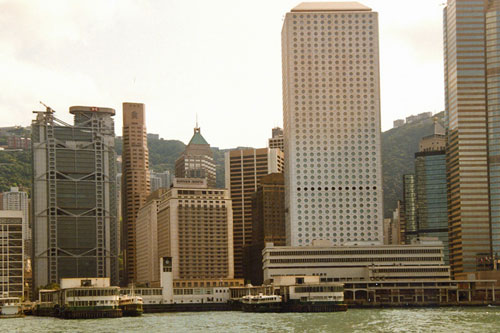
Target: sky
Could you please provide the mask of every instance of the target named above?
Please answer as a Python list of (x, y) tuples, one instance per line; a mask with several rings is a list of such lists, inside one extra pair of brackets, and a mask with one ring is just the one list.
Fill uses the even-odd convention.
[[(197, 117), (202, 134), (212, 147), (228, 148), (240, 146), (265, 147), (273, 127), (282, 126), (281, 29), (285, 13), (298, 4), (301, 0), (214, 0), (210, 1), (184, 0), (0, 0), (0, 126), (29, 125), (34, 117), (31, 111), (44, 109), (39, 100), (56, 110), (56, 117), (72, 124), (69, 107), (75, 105), (110, 107), (116, 109), (115, 124), (116, 135), (122, 135), (122, 102), (137, 102), (146, 104), (147, 133), (156, 133), (165, 139), (177, 139), (186, 143), (191, 138)], [(426, 111), (438, 112), (444, 109), (442, 19), (443, 0), (404, 1), (400, 0), (360, 0), (379, 14), (381, 105), (382, 130), (391, 129), (393, 120)]]

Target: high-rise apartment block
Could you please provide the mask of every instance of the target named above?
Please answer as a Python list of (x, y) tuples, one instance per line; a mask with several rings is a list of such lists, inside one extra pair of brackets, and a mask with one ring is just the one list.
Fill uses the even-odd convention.
[(415, 182), (415, 174), (404, 174), (403, 177), (403, 197), (405, 221), (405, 239), (403, 240), (405, 244), (411, 244), (412, 240), (416, 239), (418, 236), (417, 213), (417, 192)]
[(284, 155), (282, 151), (278, 149), (263, 148), (257, 149), (249, 148), (251, 149), (239, 149), (226, 152), (225, 159), (225, 179), (226, 187), (230, 192), (233, 210), (234, 261), (235, 277), (239, 278), (243, 277), (243, 248), (252, 244), (252, 194), (257, 190), (261, 177), (271, 173), (283, 172), (284, 162)]
[(500, 253), (500, 143), (497, 138), (500, 133), (500, 119), (498, 115), (500, 94), (498, 88), (500, 81), (498, 54), (500, 47), (500, 33), (496, 26), (500, 16), (500, 1), (468, 0), (448, 0), (443, 14), (444, 22), (445, 101), (447, 128), (448, 220), (449, 222), (450, 264), (454, 277), (464, 276), (468, 273), (484, 269), (479, 263)]
[(279, 127), (276, 127), (272, 129), (272, 138), (269, 138), (268, 143), (268, 147), (271, 148), (277, 148), (281, 150), (282, 151), (284, 151), (284, 146), (283, 129)]
[(244, 262), (243, 264), (245, 280), (250, 280), (253, 285), (261, 285), (263, 282), (262, 257), (262, 251), (265, 247), (266, 243), (272, 243), (277, 246), (286, 246), (285, 217), (285, 194), (284, 177), (283, 173), (273, 173), (261, 177), (259, 185), (256, 192), (252, 196), (252, 245), (244, 247)]
[(208, 187), (206, 179), (192, 178), (174, 178), (172, 187), (159, 198), (157, 221), (158, 257), (172, 257), (172, 271), (174, 279), (230, 279), (234, 278), (233, 263), (233, 231), (231, 199), (227, 190)]
[(216, 184), (216, 166), (213, 157), (213, 153), (208, 143), (201, 134), (200, 128), (196, 127), (194, 130), (194, 134), (182, 155), (175, 161), (175, 177), (180, 178), (206, 178), (209, 187), (215, 188)]
[(23, 234), (23, 211), (0, 211), (0, 297), (23, 297), (24, 285), (24, 267)]
[(32, 123), (32, 174), (33, 188), (32, 192), (33, 266), (34, 288), (58, 282), (63, 278), (84, 277), (109, 277), (112, 284), (118, 284), (118, 235), (115, 150), (114, 143), (114, 109), (97, 107), (72, 106), (69, 112), (74, 115), (74, 125), (72, 126), (56, 118), (53, 111), (49, 108), (44, 112), (37, 112), (37, 117)]
[(23, 212), (23, 240), (30, 240), (32, 237), (31, 233), (31, 229), (29, 225), (29, 201), (27, 192), (19, 191), (19, 187), (11, 187), (9, 192), (4, 192), (2, 197), (3, 199), (3, 210), (14, 210)]
[(356, 2), (338, 2), (324, 3), (301, 3), (286, 14), (282, 32), (283, 90), (284, 120), (286, 205), (287, 245), (304, 246), (312, 244), (313, 240), (331, 240), (335, 246), (351, 241), (374, 242), (381, 243), (383, 238), (383, 224), (380, 123), (378, 15), (369, 8)]
[(138, 103), (123, 103), (123, 141), (122, 164), (122, 217), (123, 221), (122, 226), (122, 245), (124, 249), (124, 259), (125, 263), (124, 282), (129, 283), (136, 281), (137, 277), (136, 272), (137, 263), (136, 252), (136, 221), (139, 210), (150, 193), (149, 164), (149, 159), (147, 143), (147, 137), (145, 121), (145, 108), (144, 104)]
[(161, 188), (163, 188), (167, 189), (170, 187), (171, 183), (171, 178), (170, 171), (167, 170), (162, 172), (155, 172), (151, 170), (150, 172), (150, 176), (151, 192), (152, 193)]

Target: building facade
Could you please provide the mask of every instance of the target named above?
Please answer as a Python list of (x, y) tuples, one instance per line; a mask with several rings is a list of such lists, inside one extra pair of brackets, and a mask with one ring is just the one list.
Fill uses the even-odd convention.
[(393, 280), (404, 280), (408, 281), (420, 279), (438, 280), (450, 280), (450, 267), (444, 264), (442, 245), (439, 241), (432, 240), (408, 245), (380, 245), (374, 246), (370, 244), (352, 244), (345, 246), (334, 246), (330, 243), (322, 241), (306, 247), (279, 247), (269, 243), (263, 251), (263, 259), (264, 281), (271, 281), (275, 276), (314, 275), (336, 282), (356, 281)]
[(498, 88), (500, 81), (498, 54), (500, 47), (500, 40), (496, 22), (500, 19), (499, 1), (482, 1), (448, 0), (443, 12), (445, 80), (445, 114), (447, 122), (447, 165), (449, 238), (450, 244), (450, 266), (455, 277), (484, 269), (479, 263), (500, 253), (500, 144), (496, 138), (500, 133), (500, 120), (498, 116), (500, 95)]
[(225, 179), (226, 187), (230, 192), (233, 210), (234, 261), (235, 265), (235, 277), (239, 278), (243, 277), (243, 255), (245, 246), (250, 246), (252, 243), (252, 195), (257, 189), (262, 177), (271, 173), (278, 173), (283, 171), (284, 161), (284, 157), (283, 152), (278, 149), (263, 148), (259, 149), (250, 148), (232, 150), (225, 153)]
[(122, 283), (125, 284), (136, 281), (137, 277), (136, 272), (137, 263), (136, 252), (136, 221), (139, 210), (150, 193), (149, 159), (145, 118), (145, 108), (144, 104), (138, 103), (123, 103), (123, 141), (122, 164), (122, 241), (125, 269)]
[(412, 240), (418, 237), (417, 210), (417, 196), (415, 180), (415, 174), (404, 174), (403, 177), (403, 195), (404, 209), (405, 235), (404, 244), (410, 244)]
[(170, 171), (167, 170), (162, 172), (155, 172), (151, 170), (150, 172), (150, 176), (151, 192), (152, 193), (161, 188), (163, 188), (168, 189), (171, 185), (171, 180)]
[(158, 257), (172, 257), (173, 279), (230, 279), (234, 278), (233, 245), (233, 228), (231, 199), (227, 190), (207, 187), (206, 179), (188, 178), (174, 178), (172, 187), (162, 196), (158, 206), (157, 224), (158, 242)]
[(268, 139), (268, 147), (271, 148), (277, 148), (281, 150), (282, 151), (284, 151), (284, 146), (283, 129), (279, 127), (276, 127), (272, 129), (272, 137)]
[(137, 278), (136, 282), (139, 284), (146, 284), (150, 286), (159, 286), (160, 280), (158, 246), (158, 225), (157, 220), (161, 195), (165, 193), (166, 189), (161, 188), (154, 192), (149, 196), (143, 206), (140, 208), (136, 222), (136, 245), (137, 267)]
[(9, 192), (4, 192), (2, 197), (3, 199), (3, 210), (14, 210), (23, 212), (23, 241), (30, 240), (32, 237), (31, 232), (29, 214), (29, 201), (27, 192), (23, 191), (19, 191), (19, 187), (11, 187)]
[(383, 241), (382, 191), (380, 125), (378, 14), (369, 8), (356, 2), (332, 3), (302, 3), (286, 14), (282, 32), (284, 135), (286, 162), (285, 169), (286, 199), (287, 244), (293, 246), (306, 246), (318, 239), (328, 239), (339, 245), (349, 241)]
[(243, 268), (245, 280), (249, 280), (254, 285), (260, 285), (263, 283), (262, 260), (262, 251), (265, 247), (266, 243), (271, 242), (277, 246), (286, 246), (285, 213), (285, 196), (284, 177), (283, 173), (273, 173), (262, 177), (256, 192), (252, 196), (252, 241), (251, 245), (244, 248), (244, 259)]
[(216, 166), (213, 157), (213, 153), (208, 143), (201, 134), (201, 129), (197, 126), (194, 130), (194, 134), (182, 155), (175, 161), (175, 177), (180, 178), (206, 178), (209, 187), (214, 188), (216, 187)]
[(18, 297), (20, 298), (24, 296), (24, 267), (23, 234), (23, 211), (0, 211), (0, 297)]
[(97, 107), (72, 106), (69, 112), (74, 115), (74, 125), (72, 126), (56, 118), (53, 111), (49, 108), (44, 112), (37, 112), (37, 117), (32, 123), (32, 177), (33, 187), (32, 191), (33, 269), (34, 288), (58, 282), (63, 278), (84, 277), (109, 277), (114, 285), (118, 282), (118, 235), (115, 150), (114, 143), (114, 109)]

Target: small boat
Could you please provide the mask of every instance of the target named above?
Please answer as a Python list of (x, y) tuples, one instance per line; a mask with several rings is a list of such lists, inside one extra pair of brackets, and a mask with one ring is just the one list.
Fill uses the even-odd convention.
[(257, 295), (246, 295), (241, 298), (242, 307), (243, 311), (248, 312), (277, 312), (281, 311), (282, 298), (278, 295), (263, 295), (261, 292)]
[(22, 317), (23, 315), (22, 308), (20, 300), (20, 298), (16, 297), (0, 297), (0, 318), (13, 318)]
[(119, 304), (120, 309), (122, 310), (123, 316), (141, 316), (143, 313), (143, 301), (142, 297), (134, 295), (124, 295), (120, 297)]

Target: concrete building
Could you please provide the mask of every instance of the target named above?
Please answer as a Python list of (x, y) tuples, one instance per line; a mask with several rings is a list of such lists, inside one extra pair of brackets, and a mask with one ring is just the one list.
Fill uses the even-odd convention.
[(250, 148), (248, 149), (239, 149), (226, 152), (225, 157), (225, 181), (226, 187), (230, 192), (233, 210), (234, 263), (235, 267), (235, 277), (239, 278), (243, 277), (243, 257), (244, 247), (252, 245), (252, 195), (257, 189), (262, 177), (271, 173), (276, 173), (283, 172), (284, 160), (284, 153), (278, 149), (263, 148), (259, 149)]
[(272, 137), (268, 139), (268, 147), (271, 148), (277, 148), (281, 150), (283, 153), (284, 149), (284, 146), (283, 129), (279, 127), (276, 127), (272, 129)]
[(405, 120), (403, 119), (396, 119), (398, 120), (394, 120), (393, 123), (393, 128), (396, 128), (404, 125), (405, 124)]
[(404, 243), (409, 244), (418, 237), (417, 212), (417, 202), (415, 180), (415, 174), (404, 174), (403, 177), (403, 196), (404, 216), (405, 228), (404, 226), (405, 236)]
[(286, 14), (282, 32), (284, 135), (286, 163), (285, 167), (287, 244), (293, 246), (309, 246), (313, 240), (328, 239), (338, 245), (350, 241), (383, 241), (383, 216), (380, 125), (378, 14), (369, 8), (356, 2), (301, 3)]
[(182, 155), (175, 161), (175, 177), (180, 178), (206, 178), (208, 186), (212, 188), (216, 188), (216, 166), (213, 157), (213, 153), (208, 143), (201, 134), (201, 129), (197, 126), (194, 130), (194, 134)]
[(500, 18), (498, 1), (480, 1), (448, 0), (443, 12), (445, 79), (445, 117), (447, 121), (447, 156), (448, 210), (450, 249), (450, 264), (454, 276), (463, 278), (480, 270), (493, 269), (480, 264), (483, 260), (497, 256), (500, 251), (500, 144), (497, 138), (500, 133), (500, 119), (497, 115), (498, 109), (500, 73), (498, 69), (497, 53), (500, 48), (500, 34), (495, 24)]
[(27, 192), (23, 191), (19, 191), (19, 187), (11, 187), (9, 192), (4, 192), (2, 197), (3, 201), (3, 210), (8, 210), (23, 211), (23, 239), (24, 241), (32, 239), (29, 215), (29, 201)]
[(384, 245), (399, 245), (400, 243), (400, 236), (399, 221), (398, 219), (390, 218), (385, 218), (384, 221)]
[(155, 172), (151, 170), (150, 172), (150, 176), (151, 192), (152, 193), (161, 188), (163, 188), (168, 189), (171, 185), (171, 178), (170, 171), (167, 170), (162, 172)]
[(53, 110), (48, 107), (45, 112), (37, 112), (36, 118), (32, 123), (32, 182), (33, 275), (34, 281), (33, 288), (59, 282), (61, 278), (86, 277), (109, 277), (114, 285), (118, 283), (118, 235), (115, 152), (114, 141), (114, 109), (97, 107), (72, 106), (69, 112), (74, 115), (74, 125), (72, 126), (56, 118)]
[(249, 280), (254, 285), (260, 285), (263, 283), (262, 276), (262, 251), (267, 243), (271, 242), (277, 246), (286, 246), (286, 240), (284, 194), (285, 194), (284, 179), (283, 173), (273, 173), (262, 177), (256, 192), (252, 196), (252, 245), (244, 247), (244, 260), (243, 267), (245, 280)]
[(133, 282), (137, 280), (136, 269), (137, 262), (136, 253), (136, 221), (139, 210), (150, 193), (149, 162), (145, 116), (145, 108), (144, 104), (138, 103), (123, 103), (123, 141), (122, 164), (122, 242), (125, 268), (122, 284)]
[(136, 222), (136, 245), (137, 267), (137, 278), (136, 282), (139, 284), (147, 284), (150, 286), (159, 286), (160, 280), (158, 246), (158, 225), (157, 220), (160, 201), (160, 197), (168, 190), (161, 188), (151, 194), (146, 200), (143, 206), (140, 208)]
[(312, 246), (300, 247), (279, 247), (269, 243), (263, 251), (263, 261), (264, 281), (272, 281), (274, 276), (291, 275), (314, 275), (322, 277), (326, 281), (343, 282), (347, 281), (402, 280), (406, 281), (427, 279), (432, 280), (450, 280), (450, 268), (444, 264), (442, 243), (436, 240), (424, 240), (419, 243), (408, 245), (381, 245), (373, 246), (373, 244), (345, 244), (341, 246), (332, 246), (332, 242), (326, 241), (315, 241)]
[(160, 197), (161, 200), (158, 204), (157, 226), (158, 240), (158, 257), (172, 257), (172, 271), (174, 279), (230, 279), (234, 278), (233, 247), (233, 225), (231, 200), (228, 190), (209, 188), (205, 179), (189, 178), (174, 178), (172, 187)]
[(23, 234), (23, 211), (0, 211), (0, 297), (23, 297), (24, 293), (24, 267)]

